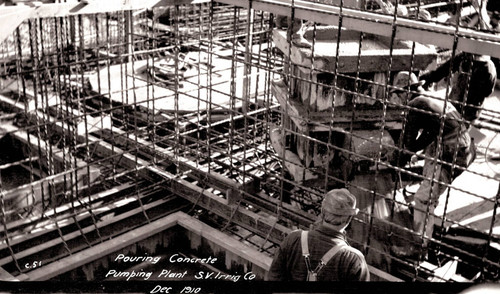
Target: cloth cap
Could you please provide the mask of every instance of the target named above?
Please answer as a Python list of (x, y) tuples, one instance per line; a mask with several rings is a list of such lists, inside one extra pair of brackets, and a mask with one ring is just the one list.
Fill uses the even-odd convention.
[(393, 83), (394, 88), (391, 89), (391, 92), (397, 91), (401, 91), (404, 89), (408, 89), (409, 86), (420, 86), (424, 84), (424, 81), (419, 81), (415, 74), (407, 71), (400, 71), (394, 76)]
[(336, 215), (343, 216), (347, 216), (356, 215), (359, 211), (356, 207), (356, 200), (355, 196), (351, 194), (348, 190), (344, 188), (345, 189), (335, 189), (328, 192), (325, 196), (322, 203), (322, 211)]

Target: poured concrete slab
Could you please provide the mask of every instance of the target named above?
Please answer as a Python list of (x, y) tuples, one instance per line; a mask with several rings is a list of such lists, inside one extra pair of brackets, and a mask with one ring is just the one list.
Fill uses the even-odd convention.
[[(164, 59), (150, 60), (136, 61), (124, 64), (120, 64), (102, 68), (99, 72), (88, 77), (93, 89), (103, 95), (110, 97), (113, 101), (130, 105), (134, 104), (151, 109), (158, 111), (176, 111), (180, 113), (185, 113), (217, 109), (227, 111), (233, 111), (241, 106), (244, 93), (244, 68), (242, 63), (233, 64), (229, 58), (224, 58), (213, 55), (212, 63), (216, 66), (209, 71), (204, 64), (207, 54), (202, 52), (205, 57), (193, 62), (186, 71), (178, 71), (179, 79), (178, 97), (176, 96), (174, 86), (175, 70), (171, 67), (172, 75), (169, 81), (173, 84), (169, 87), (155, 81), (148, 73), (154, 64), (159, 64)], [(256, 89), (256, 78), (259, 73), (254, 66), (249, 76), (250, 84), (250, 93)], [(259, 81), (258, 89), (265, 89), (265, 79), (261, 77)], [(208, 73), (213, 73), (208, 77)], [(234, 84), (230, 83), (234, 79)]]

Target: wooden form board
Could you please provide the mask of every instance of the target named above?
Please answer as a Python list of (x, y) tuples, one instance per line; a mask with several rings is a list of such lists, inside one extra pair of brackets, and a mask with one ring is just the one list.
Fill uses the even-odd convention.
[(176, 226), (179, 226), (192, 233), (224, 249), (226, 253), (226, 263), (230, 263), (235, 257), (239, 257), (252, 264), (252, 270), (258, 270), (253, 267), (256, 267), (262, 271), (268, 271), (271, 265), (272, 257), (242, 243), (212, 227), (182, 212), (176, 212), (167, 216), (124, 234), (118, 237), (52, 263), (39, 269), (29, 272), (27, 276), (30, 281), (43, 281), (85, 265), (114, 253), (119, 252), (127, 247), (140, 242), (150, 237)]
[[(101, 208), (94, 211), (95, 223), (92, 222), (85, 226), (81, 226), (81, 230), (71, 230), (67, 231), (67, 227), (91, 217), (89, 213), (85, 211), (72, 218), (66, 218), (66, 220), (58, 220), (57, 222), (61, 229), (65, 229), (65, 232), (58, 236), (50, 237), (39, 243), (15, 253), (16, 258), (21, 264), (25, 264), (24, 262), (39, 258), (39, 260), (49, 261), (54, 259), (53, 251), (60, 252), (65, 245), (63, 243), (73, 243), (72, 250), (77, 251), (87, 248), (87, 242), (83, 241), (84, 233), (87, 237), (87, 241), (91, 244), (100, 242), (98, 235), (92, 235), (97, 231), (103, 233), (107, 232), (111, 233), (111, 237), (117, 236), (127, 231), (129, 227), (122, 225), (127, 222), (133, 226), (148, 222), (143, 215), (149, 212), (150, 216), (152, 210), (158, 211), (162, 211), (169, 202), (180, 198), (171, 198), (157, 200), (129, 210), (123, 213), (119, 213), (110, 217), (105, 213), (115, 209), (119, 209), (134, 200), (134, 198), (130, 198), (125, 201), (120, 201)], [(0, 265), (7, 265), (13, 262), (12, 256), (8, 255), (0, 259)], [(175, 203), (175, 211), (180, 209), (179, 203)], [(26, 275), (23, 275), (22, 280), (30, 277)], [(30, 241), (41, 241), (35, 238)], [(26, 240), (25, 244), (29, 244), (29, 240)], [(54, 227), (50, 228), (54, 233)], [(98, 218), (103, 216), (103, 220)]]
[[(135, 187), (135, 183), (129, 182), (84, 198), (76, 203), (69, 203), (61, 205), (57, 209), (44, 212), (44, 215), (49, 218), (61, 220), (61, 216), (70, 213), (72, 209), (81, 207), (83, 205), (91, 205), (94, 203), (104, 200), (109, 197), (110, 198), (115, 195), (130, 190)], [(35, 215), (15, 221), (7, 223), (5, 227), (0, 228), (0, 233), (5, 234), (5, 231), (9, 232), (10, 231), (19, 230), (25, 227), (31, 226), (36, 227), (43, 227), (44, 221), (40, 222), (40, 216)], [(34, 232), (32, 229), (29, 235), (24, 238), (14, 240), (10, 242), (11, 247), (14, 244), (19, 243), (28, 239), (34, 238), (43, 233), (42, 231)], [(8, 245), (4, 244), (0, 245), (0, 249), (4, 249)]]
[(383, 123), (385, 127), (396, 128), (399, 126), (402, 119), (402, 111), (399, 109), (386, 109), (385, 118), (382, 114), (382, 109), (366, 110), (355, 110), (344, 107), (338, 107), (331, 111), (311, 112), (306, 109), (303, 104), (293, 97), (289, 97), (286, 87), (273, 82), (272, 89), (273, 94), (278, 100), (282, 108), (282, 112), (290, 118), (301, 133), (315, 132), (322, 131), (339, 130), (348, 127), (352, 124), (354, 128), (365, 127), (369, 124), (373, 127), (380, 127)]
[[(436, 59), (437, 54), (434, 48), (417, 43), (415, 43), (415, 51), (412, 50), (412, 44), (399, 40), (395, 40), (392, 51), (390, 45), (390, 40), (381, 36), (369, 34), (360, 42), (360, 32), (346, 31), (344, 37), (341, 36), (341, 42), (339, 43), (335, 40), (337, 35), (334, 31), (328, 35), (320, 35), (314, 44), (314, 57), (312, 48), (306, 48), (294, 46), (290, 49), (287, 39), (287, 31), (275, 29), (273, 32), (273, 40), (276, 45), (287, 57), (290, 51), (290, 58), (293, 63), (299, 65), (301, 70), (309, 73), (313, 68), (312, 64), (314, 59), (314, 69), (324, 71), (335, 72), (337, 49), (338, 47), (338, 67), (337, 72), (342, 73), (369, 72), (376, 72), (410, 70), (412, 65), (414, 70), (423, 70)], [(359, 55), (360, 47), (362, 49)], [(318, 72), (313, 71), (313, 74)]]
[(90, 249), (84, 250), (65, 258), (56, 261), (38, 269), (31, 271), (27, 276), (29, 281), (44, 281), (86, 264), (96, 259), (103, 257), (129, 245), (139, 241), (151, 234), (155, 234), (167, 229), (176, 225), (175, 219), (177, 214), (171, 214), (165, 218), (128, 232), (121, 236), (96, 245)]

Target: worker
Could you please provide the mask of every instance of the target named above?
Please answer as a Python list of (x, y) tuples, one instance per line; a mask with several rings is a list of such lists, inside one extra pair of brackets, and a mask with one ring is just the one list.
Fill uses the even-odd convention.
[[(451, 89), (449, 98), (455, 107), (463, 116), (467, 121), (473, 121), (478, 118), (484, 101), (493, 92), (497, 76), (497, 70), (490, 56), (461, 52), (454, 57), (441, 65), (435, 70), (421, 75), (420, 80), (425, 80), (424, 88), (428, 88), (433, 83), (438, 82), (447, 77), (451, 70)], [(481, 0), (475, 0), (471, 2), (478, 12), (469, 25), (478, 25), (481, 30), (491, 30), (491, 19), (486, 8), (487, 6), (487, 1), (477, 2)]]
[(449, 184), (468, 167), (475, 157), (474, 145), (468, 131), (467, 126), (460, 113), (453, 104), (442, 97), (431, 96), (432, 93), (425, 91), (422, 86), (424, 82), (418, 80), (415, 74), (403, 71), (398, 73), (393, 79), (394, 91), (398, 92), (402, 100), (408, 99), (408, 112), (403, 137), (403, 152), (399, 157), (399, 165), (404, 166), (416, 152), (424, 150), (423, 180), (414, 195), (413, 214), (413, 230), (417, 235), (408, 246), (391, 246), (393, 254), (402, 257), (414, 257), (425, 256), (428, 240), (432, 235), (434, 223), (434, 211), (438, 203), (440, 195), (446, 190)]
[(282, 243), (276, 253), (266, 280), (275, 281), (369, 281), (369, 271), (364, 257), (362, 253), (348, 244), (345, 235), (345, 229), (358, 212), (356, 205), (356, 198), (346, 189), (335, 189), (327, 192), (322, 202), (320, 215), (310, 231), (298, 230), (291, 232)]
[[(403, 99), (410, 98), (409, 107), (403, 142), (403, 147), (411, 152), (424, 151), (425, 156), (423, 174), (424, 179), (414, 196), (413, 217), (413, 229), (419, 238), (422, 238), (420, 249), (417, 243), (407, 246), (392, 246), (391, 251), (396, 255), (402, 257), (420, 257), (425, 255), (428, 241), (432, 236), (434, 225), (434, 211), (438, 203), (440, 195), (447, 189), (448, 185), (468, 167), (475, 158), (475, 147), (468, 130), (472, 121), (478, 118), (485, 99), (493, 92), (497, 76), (496, 69), (490, 57), (486, 56), (462, 52), (454, 58), (447, 61), (435, 70), (421, 76), (419, 82), (414, 74), (406, 72), (401, 72), (396, 75), (393, 82), (395, 90), (410, 87), (410, 91), (399, 91)], [(437, 82), (448, 76), (450, 69), (453, 74), (451, 81), (451, 89), (448, 102), (444, 97), (432, 98), (425, 95), (425, 89), (432, 83)], [(490, 19), (486, 9), (486, 0), (481, 3), (476, 0), (472, 2), (478, 13), (476, 20), (481, 30), (489, 29)], [(399, 164), (403, 165), (412, 157), (409, 153), (401, 155)], [(445, 120), (440, 141), (441, 118)]]
[(450, 69), (450, 64), (453, 73), (449, 98), (459, 113), (463, 114), (463, 117), (468, 121), (473, 121), (478, 118), (485, 98), (489, 96), (493, 92), (497, 76), (495, 65), (489, 56), (479, 55), (462, 52), (453, 59), (449, 60), (440, 66), (435, 70), (421, 76), (421, 80), (425, 80), (424, 88), (428, 88), (431, 83), (437, 82), (448, 76)]

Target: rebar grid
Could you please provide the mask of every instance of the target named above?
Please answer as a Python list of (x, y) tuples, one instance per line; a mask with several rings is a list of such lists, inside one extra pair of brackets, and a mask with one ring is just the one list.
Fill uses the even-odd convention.
[[(347, 233), (352, 244), (362, 250), (370, 264), (400, 278), (412, 280), (497, 280), (499, 267), (496, 226), (498, 179), (498, 150), (499, 112), (495, 107), (498, 91), (485, 101), (481, 116), (469, 127), (487, 138), (477, 143), (480, 156), (466, 169), (457, 166), (457, 147), (450, 163), (438, 156), (429, 158), (440, 164), (450, 164), (464, 173), (452, 183), (441, 182), (435, 175), (429, 180), (447, 187), (435, 210), (428, 204), (426, 226), (436, 226), (433, 236), (421, 236), (397, 216), (411, 207), (403, 195), (424, 178), (421, 171), (426, 154), (414, 153), (420, 161), (404, 166), (393, 165), (399, 151), (405, 151), (402, 144), (408, 113), (413, 109), (391, 95), (393, 89), (412, 92), (392, 85), (397, 72), (408, 71), (420, 74), (428, 72), (446, 54), (455, 59), (459, 51), (493, 55), (500, 46), (500, 38), (491, 31), (480, 31), (464, 22), (474, 10), (468, 1), (461, 1), (458, 9), (468, 15), (445, 26), (442, 18), (456, 8), (427, 1), (397, 1), (391, 12), (373, 0), (358, 6), (347, 0), (325, 4), (302, 1), (224, 1), (136, 10), (38, 18), (23, 23), (0, 46), (2, 140), (7, 148), (0, 165), (3, 236), (0, 265), (14, 276), (31, 272), (23, 263), (29, 257), (27, 243), (44, 235), (57, 242), (64, 253), (52, 258), (49, 248), (40, 249), (40, 257), (46, 263), (93, 245), (180, 208), (203, 215), (225, 232), (249, 232), (256, 237), (249, 243), (270, 254), (279, 242), (282, 228), (305, 228), (317, 216), (323, 194), (331, 188), (348, 187), (358, 198), (359, 213)], [(418, 245), (429, 243), (427, 257), (403, 258), (389, 252), (392, 241)], [(175, 184), (181, 180), (202, 190), (188, 203), (164, 195), (164, 189), (186, 198)], [(263, 218), (271, 216), (276, 220), (264, 229), (242, 221), (237, 214), (246, 209)], [(220, 198), (226, 210), (215, 218), (201, 208), (206, 194)], [(449, 104), (452, 83), (439, 84), (427, 97)], [(437, 274), (428, 264), (443, 265), (449, 261), (458, 261), (461, 269), (449, 275)], [(459, 238), (473, 237), (481, 242), (480, 248), (473, 247)], [(296, 44), (298, 34), (302, 32), (309, 45)], [(419, 12), (427, 8), (433, 19), (421, 19)], [(444, 130), (444, 115), (440, 119), (438, 147)], [(289, 18), (283, 28), (276, 24), (279, 15)], [(298, 30), (294, 27), (299, 19), (312, 22)], [(381, 25), (380, 36), (365, 24)], [(408, 15), (397, 15), (399, 6), (407, 7)], [(453, 38), (451, 44), (437, 39), (438, 35)], [(7, 183), (13, 171), (20, 182)], [(172, 200), (178, 207), (159, 208)], [(121, 220), (123, 214), (130, 214), (134, 221)], [(494, 190), (470, 184), (473, 180)], [(429, 224), (431, 214), (437, 219)]]

